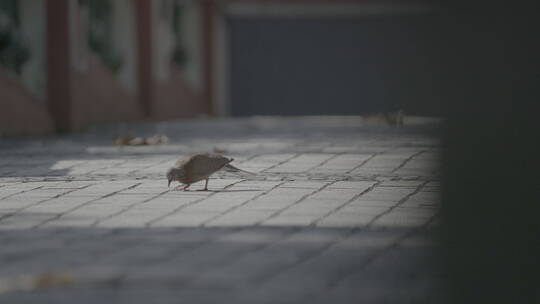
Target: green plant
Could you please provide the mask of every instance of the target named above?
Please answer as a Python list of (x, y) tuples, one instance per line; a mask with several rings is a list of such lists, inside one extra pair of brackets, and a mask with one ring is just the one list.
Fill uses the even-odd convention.
[(20, 75), (23, 65), (30, 59), (31, 53), (24, 40), (18, 28), (19, 26), (19, 19), (17, 3), (15, 0), (2, 0), (0, 3), (0, 64)]
[(123, 59), (113, 45), (113, 38), (111, 34), (112, 22), (112, 12), (114, 8), (111, 0), (79, 0), (80, 5), (87, 7), (89, 15), (88, 34), (87, 32), (88, 46), (94, 52), (111, 71), (116, 72), (123, 66)]

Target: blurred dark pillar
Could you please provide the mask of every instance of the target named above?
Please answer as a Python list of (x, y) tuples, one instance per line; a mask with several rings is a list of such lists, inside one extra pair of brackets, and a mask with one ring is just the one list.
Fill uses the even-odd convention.
[(213, 66), (214, 62), (213, 58), (214, 54), (213, 50), (214, 48), (214, 19), (215, 3), (211, 0), (201, 0), (201, 20), (202, 42), (201, 48), (202, 52), (203, 86), (203, 101), (205, 104), (203, 108), (205, 113), (214, 114), (213, 97)]
[(446, 246), (446, 260), (451, 296), (447, 303), (540, 303), (540, 237), (540, 120), (535, 105), (540, 101), (538, 59), (538, 10), (519, 1), (505, 4), (493, 3), (452, 2), (449, 13), (450, 21), (442, 34), (444, 46), (441, 59), (445, 67), (441, 73), (442, 95), (445, 99), (447, 120), (444, 137), (443, 168), (444, 184), (443, 193), (444, 239)]
[(152, 116), (152, 104), (154, 89), (152, 67), (152, 6), (150, 0), (136, 0), (136, 20), (137, 40), (138, 62), (137, 68), (138, 80), (138, 97), (145, 116)]
[(46, 97), (49, 110), (54, 121), (57, 132), (63, 132), (68, 131), (72, 128), (71, 121), (71, 74), (70, 63), (71, 59), (70, 48), (70, 43), (69, 4), (69, 0), (57, 0), (53, 1), (46, 1), (46, 33), (47, 37), (46, 50), (47, 78), (47, 93)]

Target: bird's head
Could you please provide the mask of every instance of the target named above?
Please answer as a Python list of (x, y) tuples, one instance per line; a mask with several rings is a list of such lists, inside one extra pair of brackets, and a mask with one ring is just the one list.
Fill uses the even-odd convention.
[(167, 171), (166, 175), (168, 182), (168, 186), (170, 187), (171, 182), (175, 180), (178, 180), (183, 179), (184, 175), (184, 170), (180, 168), (171, 168)]

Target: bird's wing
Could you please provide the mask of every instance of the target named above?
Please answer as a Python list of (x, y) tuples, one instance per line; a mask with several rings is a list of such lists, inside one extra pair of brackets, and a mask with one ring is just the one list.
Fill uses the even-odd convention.
[(192, 160), (195, 155), (188, 155), (190, 156), (183, 157), (178, 159), (175, 163), (174, 167), (177, 168), (182, 168), (186, 166), (186, 164), (188, 164)]
[(210, 175), (221, 169), (232, 160), (220, 155), (216, 154), (198, 154), (193, 156), (189, 162), (190, 169), (194, 177), (205, 177)]

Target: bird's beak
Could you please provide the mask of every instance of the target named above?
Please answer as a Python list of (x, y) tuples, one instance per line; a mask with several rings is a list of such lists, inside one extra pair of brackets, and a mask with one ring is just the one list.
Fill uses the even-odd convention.
[(170, 189), (170, 185), (172, 181), (172, 180), (169, 179), (168, 182), (168, 186)]

